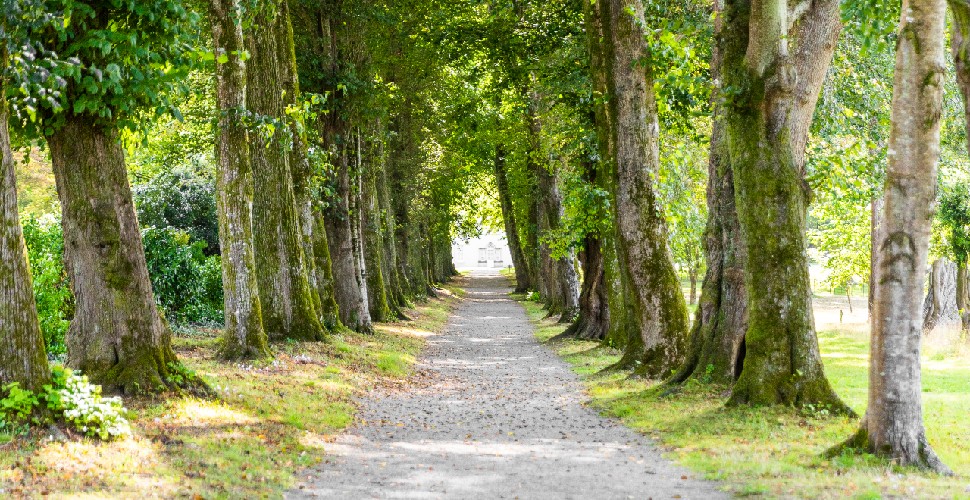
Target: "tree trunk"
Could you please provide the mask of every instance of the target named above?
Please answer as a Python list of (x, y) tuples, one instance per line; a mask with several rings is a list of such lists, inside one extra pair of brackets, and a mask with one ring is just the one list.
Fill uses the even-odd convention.
[(868, 315), (871, 322), (875, 309), (875, 293), (876, 285), (875, 281), (877, 274), (879, 253), (876, 242), (881, 241), (885, 236), (885, 226), (882, 220), (883, 204), (882, 198), (872, 198), (870, 208), (871, 212), (870, 231), (870, 271), (868, 301)]
[(572, 337), (589, 340), (600, 340), (604, 338), (609, 325), (609, 314), (607, 293), (605, 280), (604, 257), (601, 246), (601, 240), (593, 235), (586, 235), (584, 244), (584, 248), (580, 255), (584, 276), (579, 301), (579, 313), (574, 323), (562, 333), (559, 337)]
[(224, 296), (225, 324), (219, 356), (228, 359), (271, 357), (263, 327), (253, 243), (252, 207), (254, 191), (252, 171), (248, 149), (249, 137), (241, 116), (246, 104), (246, 78), (245, 63), (241, 55), (244, 47), (238, 0), (212, 0), (210, 4), (214, 45), (217, 56), (227, 56), (226, 63), (216, 62), (216, 98), (220, 116), (216, 133), (217, 181), (217, 201)]
[(558, 175), (544, 162), (539, 161), (541, 154), (541, 125), (538, 113), (539, 97), (536, 92), (526, 92), (528, 100), (527, 114), (529, 142), (529, 155), (527, 159), (527, 167), (537, 180), (538, 218), (537, 239), (541, 271), (539, 278), (540, 293), (550, 316), (559, 314), (559, 323), (568, 323), (574, 321), (579, 309), (579, 280), (573, 263), (575, 259), (575, 251), (570, 249), (565, 257), (554, 258), (550, 245), (541, 239), (559, 228), (563, 210), (562, 205), (562, 197), (558, 187)]
[(967, 280), (970, 278), (970, 268), (969, 270), (966, 262), (957, 266), (956, 295), (957, 309), (960, 317), (961, 328), (964, 332), (970, 330), (970, 311), (967, 310), (970, 308), (970, 281)]
[(127, 394), (162, 391), (174, 385), (168, 378), (172, 366), (178, 362), (171, 346), (171, 331), (156, 307), (127, 175), (123, 150), (115, 130), (98, 127), (91, 118), (66, 114), (63, 126), (47, 138), (50, 149), (58, 194), (61, 203), (66, 267), (76, 302), (75, 315), (66, 336), (67, 364), (87, 375), (93, 383), (100, 384), (109, 392), (118, 391)]
[(372, 328), (367, 299), (363, 291), (365, 286), (358, 265), (357, 250), (354, 245), (353, 227), (358, 225), (355, 214), (351, 212), (351, 199), (354, 195), (351, 191), (351, 175), (348, 155), (346, 150), (349, 145), (344, 144), (337, 156), (337, 173), (335, 199), (328, 207), (325, 220), (333, 266), (335, 294), (341, 319), (344, 325), (356, 331), (369, 332)]
[[(840, 28), (838, 0), (815, 1), (803, 11), (796, 7), (790, 12), (783, 0), (728, 0), (725, 5), (722, 72), (725, 88), (740, 89), (725, 105), (726, 134), (731, 168), (734, 174), (736, 207), (746, 254), (745, 281), (748, 298), (748, 329), (745, 335), (745, 360), (728, 404), (752, 404), (827, 405), (835, 412), (851, 412), (832, 390), (824, 374), (815, 333), (806, 247), (806, 217), (810, 192), (804, 177), (804, 157), (809, 127)], [(790, 41), (796, 52), (789, 54)]]
[(331, 256), (323, 210), (313, 210), (314, 221), (312, 234), (314, 239), (313, 248), (316, 273), (316, 284), (321, 306), (321, 320), (325, 328), (329, 331), (336, 331), (343, 327), (340, 318), (335, 288), (335, 280), (333, 272), (333, 262)]
[(697, 272), (696, 268), (691, 267), (688, 271), (690, 285), (689, 298), (689, 304), (693, 306), (696, 302), (697, 290)]
[[(312, 260), (304, 255), (300, 216), (294, 189), (290, 155), (287, 143), (291, 128), (277, 125), (270, 138), (261, 133), (255, 134), (250, 149), (255, 184), (260, 188), (260, 196), (255, 197), (253, 207), (253, 223), (256, 265), (264, 328), (271, 339), (323, 340), (324, 331), (315, 307), (320, 302), (311, 285), (309, 271)], [(259, 9), (251, 31), (245, 39), (250, 58), (247, 62), (247, 102), (249, 111), (259, 116), (286, 122), (285, 108), (295, 87), (289, 77), (292, 71), (292, 48), (288, 42), (293, 40), (288, 35), (289, 18), (286, 0), (279, 0), (273, 6), (265, 5)]]
[(387, 288), (384, 276), (384, 246), (376, 181), (376, 171), (381, 167), (375, 162), (380, 161), (381, 155), (377, 154), (368, 165), (367, 172), (361, 172), (363, 190), (361, 194), (362, 206), (362, 217), (364, 254), (367, 271), (367, 289), (369, 301), (369, 309), (372, 321), (377, 322), (387, 322), (396, 316), (392, 310), (388, 299)]
[(875, 309), (871, 335), (868, 406), (860, 431), (848, 444), (892, 459), (900, 465), (913, 465), (945, 473), (951, 473), (935, 454), (927, 441), (922, 419), (920, 352), (921, 335), (920, 310), (936, 191), (944, 69), (943, 46), (945, 7), (943, 0), (904, 0), (897, 44), (889, 162), (886, 174), (884, 209), (886, 236), (878, 242), (879, 262)]
[[(709, 160), (709, 179), (707, 188), (708, 218), (703, 240), (707, 270), (702, 282), (701, 295), (691, 332), (687, 360), (670, 382), (679, 383), (692, 377), (701, 381), (726, 385), (733, 384), (741, 373), (745, 355), (744, 337), (747, 329), (747, 295), (744, 280), (745, 251), (741, 241), (739, 224), (735, 204), (734, 184), (728, 156), (722, 108), (716, 102), (720, 99), (716, 96)], [(716, 25), (720, 32), (722, 14), (718, 13)], [(717, 52), (715, 52), (714, 67), (719, 68)]]
[[(612, 195), (616, 214), (617, 246), (621, 272), (629, 275), (630, 291), (629, 300), (642, 342), (642, 353), (637, 352), (638, 364), (635, 373), (650, 377), (665, 377), (684, 360), (688, 322), (685, 302), (669, 252), (666, 224), (663, 213), (657, 202), (654, 181), (659, 164), (659, 128), (651, 69), (643, 61), (649, 61), (649, 52), (643, 33), (643, 5), (638, 2), (628, 7), (623, 0), (603, 2), (610, 15), (603, 15), (604, 24), (608, 23), (609, 47), (611, 51), (609, 78), (611, 125), (615, 146), (615, 189)], [(628, 345), (637, 351), (641, 349), (634, 340)]]
[(494, 170), (505, 230), (514, 268), (516, 282), (515, 293), (526, 293), (532, 286), (530, 279), (530, 272), (528, 268), (528, 263), (523, 252), (516, 222), (506, 170), (504, 145), (498, 144), (495, 151)]
[(382, 228), (384, 235), (385, 275), (388, 279), (389, 285), (392, 293), (389, 297), (394, 307), (395, 313), (400, 320), (410, 319), (403, 313), (403, 309), (410, 306), (406, 291), (405, 279), (401, 274), (400, 257), (397, 250), (398, 246), (396, 239), (397, 232), (391, 192), (388, 185), (388, 171), (390, 158), (377, 173), (377, 180), (379, 209), (383, 219)]
[(941, 258), (933, 262), (928, 279), (927, 293), (923, 302), (922, 313), (922, 326), (924, 334), (930, 334), (937, 326), (948, 326), (952, 327), (960, 324), (960, 316), (957, 304), (957, 286), (958, 274), (956, 265), (947, 259)]
[[(8, 115), (3, 79), (0, 79), (0, 177), (0, 207), (2, 214), (0, 221), (0, 386), (17, 382), (21, 388), (34, 391), (42, 391), (43, 385), (50, 382), (51, 373), (45, 350), (43, 334), (40, 330), (29, 264), (18, 213), (15, 171), (8, 129)], [(0, 47), (0, 59), (6, 66), (7, 58), (5, 47)]]
[[(949, 3), (953, 18), (951, 25), (951, 36), (950, 43), (956, 71), (956, 78), (964, 105), (964, 114), (965, 124), (970, 128), (970, 3), (966, 0), (950, 0)], [(964, 258), (958, 258), (957, 293), (957, 304), (960, 312), (962, 328), (965, 332), (970, 330), (970, 280), (970, 270)], [(967, 134), (967, 148), (970, 153), (970, 134)]]

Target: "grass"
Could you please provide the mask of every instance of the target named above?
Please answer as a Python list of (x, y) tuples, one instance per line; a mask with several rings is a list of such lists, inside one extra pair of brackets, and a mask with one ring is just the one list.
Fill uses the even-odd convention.
[(276, 356), (271, 363), (226, 364), (215, 359), (218, 331), (199, 331), (177, 338), (175, 348), (182, 362), (208, 382), (220, 397), (211, 400), (183, 397), (129, 403), (136, 437), (125, 441), (106, 443), (84, 438), (58, 438), (42, 428), (16, 440), (0, 434), (0, 496), (111, 497), (276, 498), (306, 477), (300, 472), (326, 459), (327, 444), (352, 423), (357, 409), (353, 398), (379, 385), (404, 388), (425, 338), (442, 328), (458, 298), (461, 289), (450, 287), (437, 299), (428, 300), (407, 313), (414, 321), (376, 325), (373, 336), (344, 331), (321, 343), (286, 342), (274, 345)]
[[(690, 382), (674, 395), (662, 395), (655, 382), (627, 378), (627, 373), (601, 373), (602, 369), (616, 361), (620, 353), (595, 342), (568, 340), (551, 345), (585, 379), (592, 407), (655, 439), (670, 458), (710, 478), (721, 481), (725, 489), (737, 496), (800, 498), (882, 498), (887, 497), (970, 498), (970, 427), (965, 423), (970, 410), (970, 349), (964, 347), (928, 347), (923, 361), (924, 411), (928, 436), (936, 452), (959, 476), (950, 478), (902, 468), (870, 455), (843, 455), (830, 460), (819, 455), (848, 437), (859, 427), (858, 419), (831, 416), (823, 409), (796, 410), (784, 407), (723, 407), (729, 389)], [(847, 328), (823, 330), (818, 336), (826, 372), (837, 392), (861, 415), (865, 411), (867, 384), (868, 336), (857, 328)], [(545, 314), (535, 302), (521, 302), (537, 325), (536, 337), (546, 343), (564, 328), (543, 318)]]

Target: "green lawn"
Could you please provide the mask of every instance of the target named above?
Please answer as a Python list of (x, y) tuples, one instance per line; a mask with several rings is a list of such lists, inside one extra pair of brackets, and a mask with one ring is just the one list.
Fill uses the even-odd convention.
[[(858, 419), (828, 416), (823, 412), (801, 412), (788, 408), (724, 408), (727, 387), (711, 387), (696, 383), (686, 385), (678, 394), (662, 397), (654, 382), (627, 379), (625, 373), (600, 374), (600, 370), (618, 359), (618, 352), (593, 342), (565, 341), (551, 345), (584, 377), (593, 407), (656, 439), (671, 458), (709, 478), (721, 480), (730, 492), (743, 496), (821, 498), (881, 498), (885, 497), (970, 498), (970, 393), (970, 356), (964, 347), (929, 348), (923, 364), (924, 410), (929, 438), (939, 455), (959, 476), (953, 479), (899, 468), (870, 456), (843, 456), (830, 460), (819, 458), (822, 452), (850, 436), (858, 427)], [(866, 405), (868, 345), (866, 334), (850, 329), (820, 332), (819, 336), (826, 372), (837, 392), (861, 415)], [(534, 302), (522, 302), (538, 326), (536, 336), (544, 342), (562, 331), (563, 326), (542, 319), (546, 314)]]

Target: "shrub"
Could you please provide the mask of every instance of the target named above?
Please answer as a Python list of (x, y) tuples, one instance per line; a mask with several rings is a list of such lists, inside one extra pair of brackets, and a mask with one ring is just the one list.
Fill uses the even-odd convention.
[(46, 386), (45, 399), (48, 407), (57, 415), (62, 416), (66, 422), (85, 435), (107, 440), (131, 437), (130, 423), (125, 417), (126, 410), (119, 398), (113, 397), (106, 398), (101, 395), (101, 386), (91, 384), (86, 376), (75, 374), (72, 370), (56, 365), (53, 369), (54, 385)]
[(203, 250), (205, 243), (193, 240), (188, 233), (174, 228), (160, 228), (148, 227), (142, 233), (149, 272), (156, 299), (165, 312), (168, 319), (176, 323), (219, 323), (223, 321), (223, 297), (221, 277), (221, 261), (219, 256), (206, 256)]
[[(0, 390), (0, 434), (21, 434), (26, 433), (31, 423), (38, 424), (61, 418), (69, 425), (85, 435), (107, 440), (131, 437), (130, 423), (125, 416), (127, 411), (119, 398), (106, 398), (101, 395), (101, 386), (90, 384), (86, 376), (75, 374), (72, 370), (55, 364), (52, 368), (52, 384), (44, 386), (44, 391), (39, 394), (20, 388), (16, 382), (5, 385)], [(40, 414), (35, 410), (43, 405), (50, 411), (46, 414)]]
[(184, 166), (161, 172), (146, 182), (134, 187), (133, 192), (140, 223), (143, 227), (172, 227), (183, 231), (191, 235), (192, 239), (203, 243), (202, 249), (206, 255), (215, 255), (219, 253), (218, 225), (215, 196), (214, 181), (198, 172), (190, 166)]
[(65, 353), (64, 337), (74, 313), (75, 304), (63, 262), (64, 244), (60, 220), (54, 216), (46, 216), (41, 219), (31, 217), (21, 221), (33, 278), (33, 286), (41, 328), (44, 336), (47, 352), (53, 356)]

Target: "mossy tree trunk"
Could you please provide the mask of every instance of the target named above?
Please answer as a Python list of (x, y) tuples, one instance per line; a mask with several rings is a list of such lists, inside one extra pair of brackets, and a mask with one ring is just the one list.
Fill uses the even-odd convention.
[(61, 203), (66, 269), (76, 301), (75, 314), (66, 336), (68, 366), (82, 371), (94, 383), (103, 385), (107, 391), (129, 394), (164, 391), (173, 385), (167, 378), (177, 360), (171, 345), (172, 332), (156, 307), (127, 176), (124, 153), (116, 130), (95, 125), (93, 118), (68, 113), (62, 127), (48, 137), (58, 194)]
[(305, 255), (301, 231), (301, 223), (293, 182), (290, 151), (293, 141), (285, 110), (293, 91), (290, 75), (292, 71), (292, 37), (288, 36), (289, 20), (286, 0), (280, 0), (260, 6), (250, 31), (245, 37), (250, 58), (247, 62), (247, 108), (255, 115), (278, 121), (269, 137), (264, 131), (254, 134), (250, 149), (255, 184), (259, 187), (260, 195), (255, 197), (253, 207), (253, 223), (256, 261), (264, 328), (271, 339), (324, 340), (324, 330), (316, 309), (319, 299), (311, 285), (309, 270), (313, 260)]
[[(716, 88), (712, 97), (714, 111), (709, 155), (707, 192), (708, 214), (703, 241), (706, 263), (706, 272), (702, 282), (701, 296), (690, 333), (686, 361), (670, 381), (677, 384), (692, 377), (702, 381), (728, 385), (733, 383), (740, 374), (745, 354), (744, 337), (747, 327), (747, 297), (744, 280), (745, 251), (741, 239), (735, 204), (734, 182), (727, 149), (720, 89)], [(715, 46), (712, 55), (711, 70), (714, 81), (720, 78), (722, 60), (719, 48)], [(715, 29), (719, 34), (723, 28), (723, 14), (718, 1), (715, 6)]]
[[(7, 104), (4, 96), (5, 84), (0, 76), (0, 180), (0, 256), (0, 386), (16, 382), (24, 389), (39, 391), (50, 381), (51, 375), (44, 344), (44, 338), (40, 329), (28, 259), (18, 213), (15, 170), (10, 145)], [(5, 47), (0, 47), (0, 60), (6, 65), (7, 57)]]
[[(252, 171), (249, 154), (249, 136), (242, 119), (246, 104), (246, 84), (245, 63), (242, 56), (244, 49), (240, 7), (237, 0), (211, 0), (210, 7), (216, 64), (216, 100), (220, 115), (216, 134), (217, 180), (217, 202), (224, 297), (225, 324), (220, 355), (228, 359), (271, 357), (263, 326), (254, 252), (252, 213), (254, 191)], [(219, 62), (221, 56), (226, 56), (225, 63)]]
[(541, 122), (539, 116), (540, 95), (533, 91), (525, 91), (528, 100), (527, 111), (529, 146), (527, 168), (537, 181), (538, 221), (536, 237), (541, 271), (538, 277), (540, 294), (550, 315), (560, 315), (559, 322), (567, 323), (575, 319), (579, 309), (579, 280), (573, 263), (575, 259), (575, 251), (570, 249), (564, 257), (555, 257), (549, 243), (543, 239), (558, 229), (562, 218), (562, 196), (559, 190), (556, 169), (546, 161), (542, 160), (543, 154), (541, 150)]
[(401, 268), (399, 264), (398, 245), (396, 239), (397, 232), (391, 193), (388, 184), (388, 171), (390, 158), (377, 173), (377, 190), (380, 215), (382, 219), (382, 229), (384, 237), (384, 269), (390, 291), (388, 298), (392, 305), (399, 319), (408, 319), (402, 310), (410, 305), (405, 289), (405, 280), (401, 274)]
[(840, 27), (838, 1), (830, 0), (815, 1), (806, 8), (790, 8), (780, 0), (730, 0), (725, 3), (722, 39), (724, 88), (735, 89), (724, 106), (728, 153), (734, 178), (736, 206), (745, 254), (745, 284), (748, 295), (748, 326), (744, 342), (746, 355), (740, 375), (728, 404), (753, 404), (826, 405), (838, 412), (851, 412), (834, 392), (824, 375), (814, 325), (806, 243), (806, 216), (810, 193), (804, 177), (805, 145), (819, 92), (832, 56)]
[(686, 306), (669, 250), (665, 218), (657, 199), (654, 184), (659, 165), (659, 128), (652, 75), (649, 63), (650, 56), (643, 32), (643, 5), (638, 2), (628, 6), (621, 0), (602, 2), (605, 11), (602, 15), (606, 37), (607, 53), (610, 124), (615, 149), (612, 192), (620, 272), (626, 275), (629, 293), (627, 297), (639, 332), (639, 339), (629, 339), (626, 359), (637, 358), (636, 373), (648, 377), (665, 377), (683, 361), (688, 325)]
[(494, 172), (507, 240), (515, 272), (516, 285), (514, 291), (518, 293), (525, 293), (531, 288), (529, 268), (522, 249), (509, 185), (504, 146), (500, 144), (495, 147)]
[(381, 212), (378, 199), (377, 180), (377, 171), (382, 169), (383, 155), (379, 144), (368, 149), (366, 171), (361, 173), (362, 179), (362, 235), (367, 272), (367, 287), (371, 320), (377, 322), (387, 322), (396, 316), (388, 299), (388, 290), (384, 273), (386, 267), (384, 263), (385, 257), (383, 253), (385, 248)]
[[(328, 274), (332, 274), (331, 270), (321, 266), (329, 266), (329, 259), (318, 259), (317, 255), (323, 251), (317, 245), (325, 244), (326, 236), (315, 233), (324, 230), (317, 225), (316, 218), (322, 209), (315, 198), (311, 181), (313, 173), (304, 138), (308, 131), (301, 129), (296, 120), (290, 120), (290, 132), (292, 136), (292, 143), (289, 152), (293, 188), (306, 274), (310, 284), (310, 292), (314, 308), (323, 327), (328, 330), (338, 325), (336, 318), (337, 311), (332, 295), (324, 283)], [(279, 35), (286, 45), (285, 62), (281, 67), (282, 82), (285, 90), (283, 97), (284, 103), (287, 107), (296, 105), (301, 95), (290, 6), (288, 1), (282, 4), (282, 29)]]
[(330, 251), (325, 219), (323, 210), (318, 210), (313, 211), (313, 229), (312, 234), (314, 239), (313, 248), (316, 271), (316, 280), (317, 292), (320, 298), (321, 308), (320, 314), (323, 325), (329, 331), (337, 331), (343, 326), (340, 320), (339, 308), (336, 297), (335, 282), (333, 271), (333, 263)]
[(359, 227), (357, 216), (352, 210), (351, 199), (356, 196), (352, 191), (352, 176), (348, 149), (353, 144), (342, 144), (337, 155), (336, 173), (335, 198), (328, 207), (325, 219), (333, 265), (335, 293), (340, 313), (340, 318), (344, 325), (357, 331), (369, 332), (372, 328), (367, 298), (364, 292), (366, 285), (364, 277), (359, 268), (359, 262), (354, 242), (354, 226)]
[(934, 453), (927, 440), (922, 418), (920, 353), (922, 296), (932, 218), (935, 206), (944, 71), (943, 38), (946, 5), (943, 0), (904, 0), (896, 50), (892, 119), (884, 196), (885, 237), (874, 243), (880, 253), (871, 336), (868, 405), (859, 433), (848, 444), (891, 459), (900, 465), (913, 465), (944, 473), (952, 473)]

